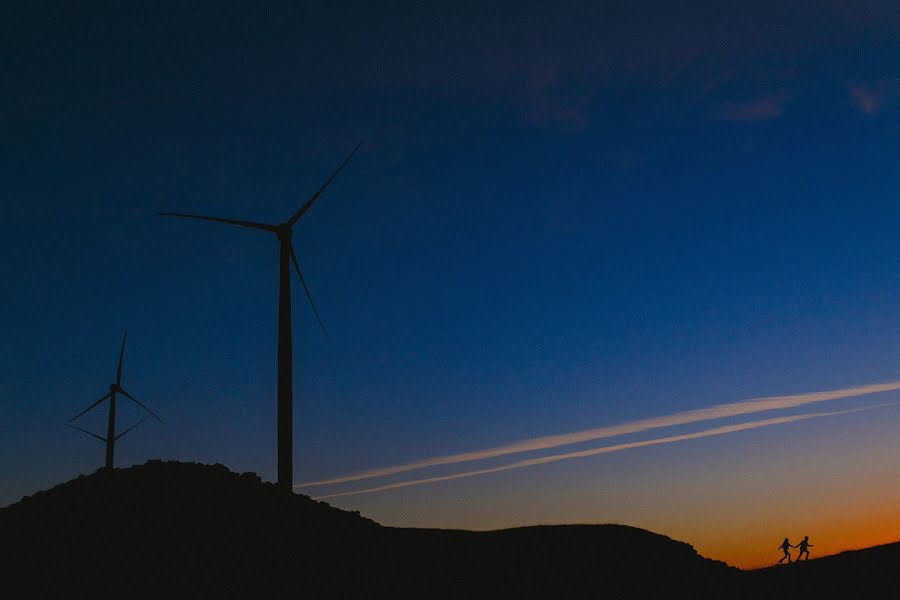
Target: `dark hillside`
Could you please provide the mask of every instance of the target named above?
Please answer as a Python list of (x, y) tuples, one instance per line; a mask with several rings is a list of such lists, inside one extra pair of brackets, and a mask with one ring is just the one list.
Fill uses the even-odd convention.
[(258, 597), (279, 593), (300, 597), (501, 598), (656, 598), (668, 596), (708, 597), (731, 590), (742, 577), (737, 570), (697, 555), (691, 546), (647, 531), (618, 525), (530, 527), (489, 532), (389, 528), (298, 494), (287, 494), (252, 474), (237, 475), (220, 465), (152, 461), (141, 466), (83, 476), (0, 510), (0, 534), (4, 589), (17, 591), (13, 597)]
[(757, 570), (746, 574), (749, 588), (764, 593), (772, 589), (791, 597), (806, 595), (817, 598), (900, 598), (900, 542), (861, 550), (847, 552), (814, 560)]

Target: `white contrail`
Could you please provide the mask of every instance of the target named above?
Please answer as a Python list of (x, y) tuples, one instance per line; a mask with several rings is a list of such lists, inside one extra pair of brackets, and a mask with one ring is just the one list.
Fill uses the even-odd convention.
[(497, 447), (430, 458), (394, 466), (373, 469), (322, 480), (295, 484), (294, 488), (302, 488), (343, 483), (381, 477), (436, 466), (480, 460), (531, 451), (548, 449), (583, 442), (613, 437), (666, 427), (768, 411), (784, 409), (831, 400), (855, 397), (900, 389), (900, 381), (894, 381), (834, 390), (791, 395), (766, 397), (731, 403), (628, 422), (616, 425), (569, 433), (528, 439)]
[(886, 406), (895, 406), (899, 403), (890, 403), (837, 411), (812, 413), (774, 418), (718, 427), (691, 433), (626, 443), (523, 460), (504, 465), (428, 478), (398, 482), (375, 487), (323, 495), (313, 499), (320, 500), (344, 496), (384, 491), (505, 471), (572, 459), (581, 458), (649, 446), (672, 443), (714, 436), (817, 418), (840, 415), (869, 410)]

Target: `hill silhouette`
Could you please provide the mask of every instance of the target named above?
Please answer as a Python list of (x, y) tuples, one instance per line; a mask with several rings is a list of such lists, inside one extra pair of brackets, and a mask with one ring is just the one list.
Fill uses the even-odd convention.
[(859, 550), (848, 551), (784, 567), (771, 567), (746, 573), (745, 589), (760, 593), (775, 591), (788, 596), (799, 595), (822, 598), (900, 598), (900, 543), (893, 543)]
[(255, 475), (233, 473), (222, 465), (151, 461), (143, 465), (82, 476), (0, 510), (0, 562), (7, 572), (3, 588), (23, 590), (17, 597), (101, 596), (138, 597), (256, 597), (272, 593), (314, 594), (329, 598), (462, 598), (595, 597), (602, 593), (617, 597), (659, 597), (660, 592), (717, 592), (736, 574), (736, 570), (698, 555), (690, 545), (639, 529), (616, 525), (584, 526), (540, 526), (488, 532), (383, 527), (370, 520), (263, 482)]
[(538, 526), (486, 532), (385, 527), (363, 517), (276, 487), (251, 473), (236, 474), (221, 465), (152, 461), (142, 465), (82, 476), (0, 510), (0, 560), (3, 590), (15, 590), (13, 597), (147, 597), (254, 598), (272, 594), (334, 598), (665, 598), (751, 598), (773, 593), (812, 593), (819, 597), (860, 597), (860, 589), (876, 594), (896, 589), (900, 544), (773, 569), (745, 572), (699, 555), (690, 545), (641, 529), (619, 525)]

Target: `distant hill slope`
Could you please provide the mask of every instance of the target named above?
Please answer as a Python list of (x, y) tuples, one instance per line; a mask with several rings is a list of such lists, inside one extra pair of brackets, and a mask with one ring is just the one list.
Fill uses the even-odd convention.
[(657, 598), (677, 594), (703, 598), (731, 589), (740, 573), (720, 562), (700, 557), (691, 546), (644, 530), (616, 525), (584, 526), (539, 526), (489, 532), (390, 528), (301, 495), (288, 494), (250, 474), (237, 475), (221, 465), (151, 461), (143, 465), (80, 477), (0, 510), (0, 563), (3, 567), (2, 590), (22, 589), (11, 597), (260, 597), (273, 594), (327, 598), (596, 598)]
[(849, 599), (856, 598), (900, 598), (900, 542), (865, 549), (846, 552), (809, 561), (761, 569), (746, 573), (745, 589), (763, 593), (776, 592), (786, 597), (835, 598)]

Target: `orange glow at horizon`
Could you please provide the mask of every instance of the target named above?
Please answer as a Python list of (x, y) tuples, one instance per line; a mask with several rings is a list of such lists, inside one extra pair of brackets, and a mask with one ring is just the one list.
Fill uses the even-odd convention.
[[(860, 515), (840, 521), (819, 524), (807, 532), (801, 529), (784, 533), (789, 534), (790, 542), (795, 545), (806, 535), (810, 535), (810, 541), (813, 545), (810, 549), (811, 558), (815, 559), (851, 550), (857, 550), (880, 545), (900, 542), (900, 515)], [(777, 548), (781, 540), (777, 535), (764, 537), (748, 535), (745, 539), (735, 540), (733, 544), (709, 545), (708, 549), (703, 545), (693, 544), (701, 555), (718, 560), (722, 560), (733, 566), (743, 569), (754, 569), (772, 566), (783, 556)], [(792, 558), (796, 560), (799, 550), (791, 548)]]
[(810, 536), (812, 559), (845, 551), (900, 541), (900, 460), (900, 439), (896, 434), (898, 411), (888, 407), (830, 418), (812, 419), (662, 445), (652, 445), (575, 460), (381, 492), (336, 498), (328, 502), (343, 508), (356, 510), (387, 526), (491, 530), (532, 525), (618, 523), (646, 529), (692, 545), (699, 554), (746, 570), (774, 565), (781, 556), (778, 546), (786, 535), (795, 545), (806, 535)]

